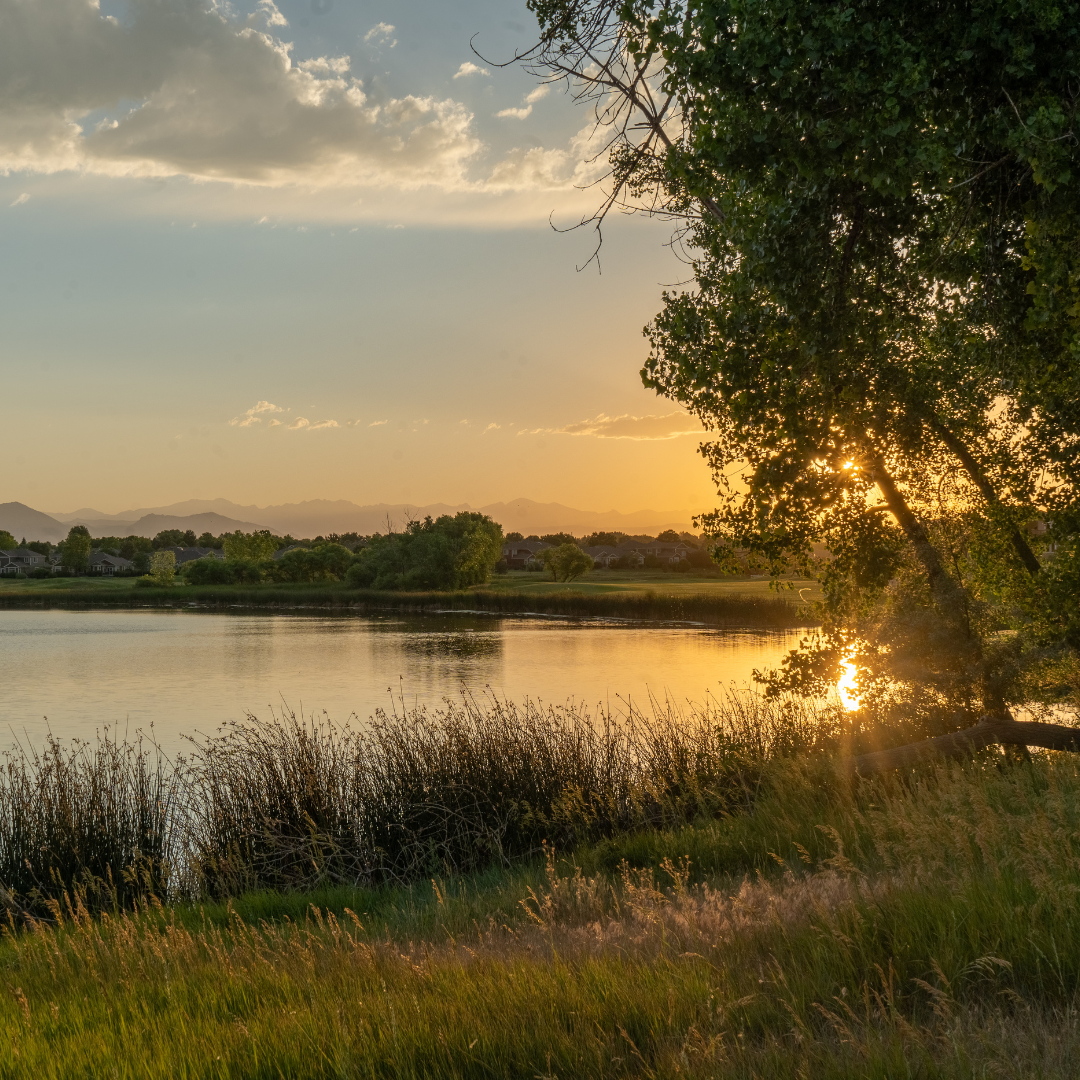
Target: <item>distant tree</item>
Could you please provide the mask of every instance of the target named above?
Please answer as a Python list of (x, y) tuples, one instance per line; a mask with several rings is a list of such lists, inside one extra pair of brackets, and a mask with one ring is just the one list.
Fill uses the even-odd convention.
[(13, 535), (9, 532), (5, 530), (0, 530), (0, 550), (13, 550), (16, 546), (16, 541)]
[(569, 542), (556, 547), (549, 548), (540, 553), (540, 557), (546, 569), (552, 573), (553, 580), (566, 582), (570, 581), (591, 569), (593, 565), (592, 559), (575, 543)]
[(678, 543), (682, 540), (680, 534), (674, 530), (669, 529), (660, 533), (657, 538), (657, 541), (663, 543)]
[[(29, 541), (23, 545), (30, 550), (34, 551), (47, 557), (51, 554), (53, 545), (45, 541)], [(0, 548), (2, 548), (2, 543), (0, 543)]]
[[(121, 540), (119, 551), (120, 557), (134, 561), (139, 553), (145, 554), (154, 550), (152, 541), (146, 537), (130, 535)], [(148, 558), (144, 564), (149, 565)], [(145, 570), (146, 566), (137, 568)]]
[(154, 550), (174, 546), (185, 546), (185, 539), (186, 535), (183, 531), (175, 529), (169, 530), (162, 530), (155, 536), (152, 542)]
[(80, 524), (71, 528), (65, 541), (58, 545), (61, 551), (62, 565), (66, 568), (78, 573), (86, 571), (91, 550), (91, 539), (88, 529)]
[[(145, 574), (150, 570), (151, 553), (144, 550), (134, 551), (132, 557), (133, 569), (138, 573)], [(123, 555), (121, 557), (128, 557)]]
[(174, 552), (167, 550), (157, 550), (152, 556), (150, 562), (150, 576), (156, 585), (167, 586), (174, 583), (176, 565)]
[(616, 531), (614, 532), (595, 532), (583, 538), (581, 542), (582, 546), (586, 547), (595, 546), (606, 546), (615, 547), (628, 537), (626, 533)]
[(418, 589), (457, 589), (488, 581), (500, 556), (503, 539), (501, 526), (485, 515), (472, 511), (409, 523), (404, 532), (372, 537), (348, 572), (348, 580), (356, 586), (395, 590)]
[(353, 553), (343, 545), (323, 542), (310, 548), (298, 547), (285, 553), (280, 559), (265, 564), (267, 573), (276, 581), (284, 581), (314, 583), (318, 581), (343, 579), (353, 560)]
[(268, 530), (246, 533), (239, 530), (222, 537), (224, 552), (227, 559), (244, 559), (259, 562), (272, 558), (277, 548), (277, 541)]
[(220, 547), (221, 545), (218, 538), (208, 531), (199, 535), (196, 546), (213, 549)]
[(110, 536), (104, 537), (93, 538), (91, 542), (92, 550), (99, 551), (112, 555), (119, 555), (122, 544), (122, 540), (117, 537)]
[(576, 544), (576, 539), (571, 534), (564, 532), (544, 534), (540, 539), (542, 542), (550, 544), (555, 547), (565, 544)]
[(519, 532), (510, 532), (505, 535), (505, 540), (509, 542), (523, 541), (524, 539), (523, 535)]
[(710, 554), (706, 549), (696, 548), (689, 551), (686, 556), (687, 560), (692, 567), (699, 568), (705, 568), (714, 565), (713, 560)]

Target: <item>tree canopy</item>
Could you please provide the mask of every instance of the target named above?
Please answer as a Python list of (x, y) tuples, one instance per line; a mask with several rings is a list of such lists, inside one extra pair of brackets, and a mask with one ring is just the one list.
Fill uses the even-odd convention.
[[(712, 435), (704, 450), (723, 500), (705, 522), (724, 556), (739, 546), (767, 559), (775, 572), (796, 560), (822, 578), (824, 634), (793, 658), (771, 684), (818, 690), (835, 678), (842, 658), (856, 652), (867, 692), (920, 697), (930, 708), (994, 709), (1031, 695), (1077, 694), (1080, 419), (1080, 202), (1076, 116), (1080, 69), (1080, 4), (982, 0), (913, 3), (731, 0), (533, 0), (543, 39), (526, 60), (545, 78), (565, 78), (593, 102), (611, 137), (609, 197), (599, 212), (629, 199), (674, 219), (692, 264), (693, 286), (669, 293), (647, 332), (651, 347), (643, 382), (698, 415)], [(826, 565), (813, 566), (812, 546), (824, 542), (832, 554)], [(1050, 530), (1034, 540), (1036, 522)]]
[(348, 572), (348, 580), (358, 586), (395, 590), (422, 589), (459, 589), (488, 581), (500, 556), (503, 539), (501, 526), (487, 516), (474, 512), (461, 512), (410, 523), (404, 532), (372, 536)]

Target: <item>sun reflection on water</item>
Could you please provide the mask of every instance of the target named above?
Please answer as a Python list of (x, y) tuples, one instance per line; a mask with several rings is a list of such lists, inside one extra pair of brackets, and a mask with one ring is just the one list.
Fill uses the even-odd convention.
[(856, 690), (857, 666), (852, 660), (845, 659), (841, 664), (842, 673), (837, 685), (837, 691), (842, 705), (846, 711), (856, 711), (860, 706), (860, 698)]

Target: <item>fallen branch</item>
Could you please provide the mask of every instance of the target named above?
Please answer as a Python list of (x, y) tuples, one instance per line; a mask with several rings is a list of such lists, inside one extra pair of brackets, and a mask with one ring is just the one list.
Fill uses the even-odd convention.
[(1080, 751), (1080, 729), (1050, 723), (1017, 721), (1007, 717), (986, 715), (974, 726), (957, 732), (894, 748), (865, 754), (850, 760), (851, 772), (864, 776), (878, 772), (910, 767), (937, 758), (959, 759), (972, 756), (976, 752), (996, 743), (1019, 746), (1031, 746), (1060, 751)]

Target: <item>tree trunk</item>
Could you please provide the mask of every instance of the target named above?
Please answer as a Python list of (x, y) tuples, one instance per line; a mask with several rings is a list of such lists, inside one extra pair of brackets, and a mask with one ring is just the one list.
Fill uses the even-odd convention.
[(847, 764), (852, 773), (864, 776), (896, 769), (907, 769), (936, 758), (969, 758), (976, 752), (996, 743), (1015, 746), (1031, 746), (1060, 751), (1080, 751), (1080, 729), (1050, 723), (1016, 721), (1009, 717), (985, 715), (974, 726), (954, 733), (886, 750), (866, 754), (850, 759)]
[[(1001, 502), (991, 483), (965, 444), (942, 422), (935, 417), (929, 421), (930, 426), (960, 461), (985, 499), (988, 505), (999, 506)], [(1017, 528), (1013, 527), (1010, 537), (1011, 543), (1031, 576), (1036, 576), (1040, 573), (1041, 565), (1027, 542)]]

